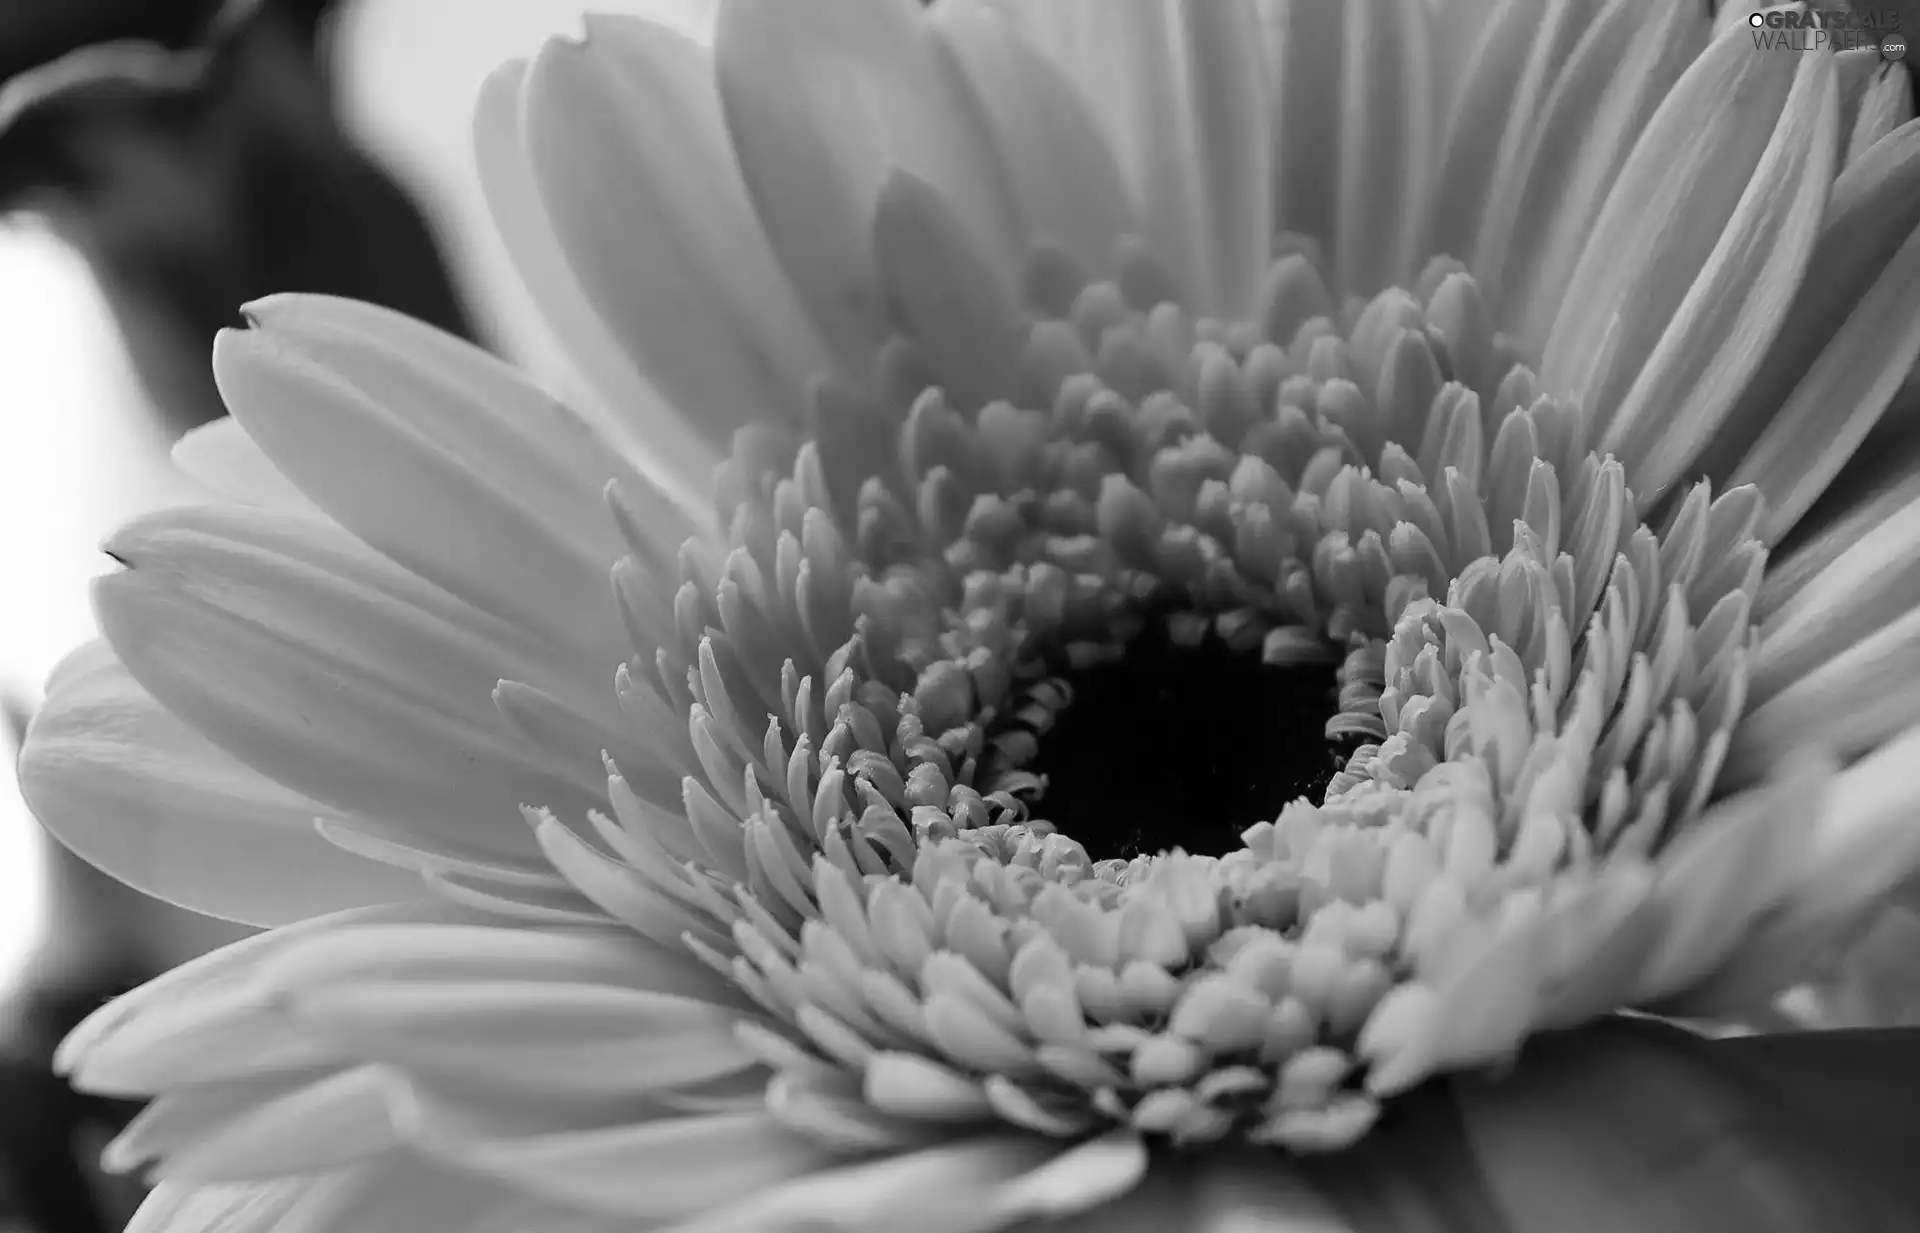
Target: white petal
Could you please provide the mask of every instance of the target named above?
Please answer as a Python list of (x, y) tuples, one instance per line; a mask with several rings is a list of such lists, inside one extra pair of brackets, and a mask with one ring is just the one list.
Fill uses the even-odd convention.
[(791, 1227), (824, 1227), (847, 1233), (885, 1233), (910, 1226), (920, 1233), (971, 1233), (999, 1228), (1003, 1219), (993, 1200), (1002, 1187), (1016, 1187), (1064, 1150), (1065, 1145), (1049, 1139), (1006, 1137), (966, 1139), (866, 1162), (817, 1170), (796, 1180), (757, 1193), (686, 1224), (678, 1233), (754, 1233), (775, 1220)]
[(290, 994), (339, 984), (422, 980), (586, 984), (670, 994), (746, 1009), (743, 997), (686, 951), (657, 948), (619, 928), (549, 930), (437, 923), (366, 924), (338, 926), (289, 942), (257, 961), (258, 983)]
[(982, 251), (1012, 274), (1024, 250), (1010, 199), (999, 180), (985, 121), (971, 106), (957, 66), (938, 44), (911, 0), (816, 0), (801, 7), (784, 0), (722, 0), (714, 53), (727, 124), (750, 197), (786, 273), (845, 372), (861, 375), (885, 331), (870, 252), (868, 225), (875, 196), (889, 166), (897, 166), (929, 182), (951, 203)]
[[(394, 1077), (379, 1067), (365, 1066), (342, 1070), (260, 1100), (245, 1092), (226, 1109), (218, 1109), (220, 1093), (209, 1103), (205, 1088), (165, 1094), (148, 1107), (115, 1145), (116, 1149), (145, 1133), (152, 1149), (172, 1148), (156, 1166), (156, 1176), (207, 1182), (265, 1179), (292, 1173), (316, 1173), (366, 1160), (399, 1143), (388, 1112)], [(198, 1104), (179, 1116), (196, 1131), (188, 1142), (172, 1144), (154, 1138), (151, 1128), (174, 1114), (177, 1106)]]
[(1263, 0), (1275, 80), (1275, 229), (1328, 238), (1338, 294), (1363, 296), (1411, 276), (1431, 174), (1436, 87), (1430, 50), (1433, 16), (1426, 0), (1355, 0), (1337, 5), (1305, 0)]
[(703, 508), (707, 479), (724, 455), (696, 432), (693, 423), (675, 411), (648, 382), (587, 299), (561, 249), (536, 188), (523, 139), (521, 109), (526, 63), (516, 60), (500, 67), (484, 81), (477, 101), (474, 128), (475, 153), (483, 195), (508, 254), (555, 339), (598, 396), (603, 421), (620, 429), (625, 442), (643, 448), (659, 469), (654, 477), (691, 508)]
[(1178, 282), (1184, 302), (1205, 315), (1250, 313), (1266, 266), (1272, 226), (1271, 101), (1252, 0), (1128, 0), (1032, 6), (997, 4), (1010, 18), (1019, 21), (1077, 86), (1108, 138), (1140, 208), (1141, 233)]
[(1760, 706), (1819, 666), (1920, 606), (1920, 495), (1916, 493), (1863, 528), (1826, 565), (1810, 575), (1764, 620), (1759, 652), (1750, 674), (1749, 708)]
[[(1809, 269), (1819, 272), (1805, 281), (1786, 320), (1742, 400), (1702, 460), (1702, 469), (1717, 480), (1739, 471), (1758, 480), (1768, 499), (1767, 538), (1777, 538), (1798, 519), (1876, 422), (1914, 363), (1905, 346), (1911, 315), (1895, 298), (1911, 290), (1912, 235), (1920, 228), (1920, 122), (1912, 122), (1844, 170), (1834, 184)], [(1781, 453), (1801, 447), (1810, 449), (1804, 471), (1797, 456), (1789, 466)], [(1771, 434), (1772, 448), (1763, 454), (1755, 443)]]
[[(298, 943), (332, 931), (370, 923), (451, 923), (472, 921), (474, 914), (449, 904), (422, 902), (350, 910), (318, 917), (237, 942), (184, 964), (98, 1009), (70, 1033), (55, 1055), (55, 1069), (74, 1076), (77, 1087), (125, 1093), (151, 1093), (182, 1083), (279, 1073), (329, 1062), (326, 1053), (301, 1040), (281, 1021), (265, 1014), (266, 1001), (254, 976), (259, 965)], [(225, 1047), (199, 1047), (219, 1039)]]
[(1599, 432), (1601, 447), (1622, 457), (1644, 509), (1658, 502), (1718, 427), (1755, 371), (1783, 321), (1811, 252), (1835, 163), (1836, 86), (1827, 56), (1774, 56), (1755, 51), (1744, 29), (1724, 35), (1686, 75), (1654, 118), (1601, 211), (1545, 352), (1542, 385), (1578, 396)]
[(1822, 948), (1877, 909), (1881, 901), (1920, 870), (1920, 784), (1912, 769), (1920, 755), (1919, 725), (1905, 731), (1838, 776), (1821, 814), (1815, 819), (1798, 880), (1785, 902), (1747, 937), (1741, 951), (1686, 1001), (1688, 1013), (1710, 1013), (1754, 1004), (1804, 975), (1805, 965)]
[(555, 981), (417, 979), (336, 981), (323, 988), (291, 992), (286, 1010), (302, 1028), (353, 1057), (386, 1063), (426, 1079), (458, 1082), (464, 1090), (554, 1106), (624, 1097), (711, 1081), (758, 1065), (730, 1030), (740, 1012), (703, 1001), (651, 991)]
[(479, 1137), (442, 1106), (421, 1102), (404, 1109), (403, 1131), (416, 1148), (450, 1165), (487, 1176), (559, 1202), (657, 1220), (687, 1218), (823, 1167), (830, 1159), (820, 1149), (759, 1114), (729, 1114), (634, 1122), (606, 1129), (509, 1138)]
[(1808, 745), (1830, 749), (1848, 759), (1860, 756), (1920, 719), (1920, 692), (1912, 688), (1911, 667), (1920, 661), (1920, 609), (1913, 609), (1791, 680), (1744, 716), (1734, 732), (1721, 782), (1733, 786), (1749, 783), (1797, 747)]
[(228, 415), (189, 431), (174, 446), (170, 454), (176, 466), (215, 495), (244, 504), (256, 505), (284, 512), (321, 516), (316, 506), (276, 468), (235, 419)]
[(1583, 0), (1510, 0), (1487, 28), (1468, 82), (1449, 122), (1444, 162), (1433, 191), (1435, 227), (1427, 252), (1460, 255), (1473, 270), (1498, 270), (1496, 252), (1509, 241), (1518, 180), (1531, 168), (1532, 141), (1550, 93), (1565, 77), (1568, 60), (1595, 17), (1596, 6)]
[[(1562, 23), (1572, 7), (1564, 0), (1544, 4), (1537, 0), (1504, 0), (1472, 36), (1471, 57), (1458, 78), (1443, 85), (1455, 92), (1443, 127), (1442, 149), (1431, 188), (1432, 198), (1425, 222), (1424, 251), (1470, 258), (1493, 181), (1493, 175), (1507, 130), (1529, 131), (1538, 116), (1533, 110), (1517, 110), (1513, 104), (1537, 57), (1534, 52), (1550, 14)], [(1446, 31), (1436, 15), (1435, 38), (1463, 38), (1459, 33)]]
[(1846, 163), (1851, 164), (1859, 160), (1879, 141), (1914, 118), (1914, 102), (1911, 78), (1898, 64), (1889, 64), (1875, 53), (1866, 52), (1869, 76), (1860, 94), (1848, 133)]
[(1273, 207), (1275, 231), (1316, 237), (1326, 243), (1339, 235), (1338, 178), (1328, 172), (1338, 168), (1343, 153), (1342, 93), (1348, 6), (1289, 0), (1260, 0), (1259, 8), (1274, 105)]
[(877, 265), (891, 313), (920, 342), (934, 377), (962, 412), (971, 415), (991, 399), (1011, 394), (1019, 327), (1014, 284), (983, 259), (948, 204), (932, 186), (909, 173), (895, 169), (880, 189), (874, 213), (874, 246)]
[(1253, 312), (1266, 270), (1272, 236), (1272, 138), (1270, 90), (1251, 0), (1188, 0), (1182, 7), (1180, 35), (1185, 47), (1186, 73), (1191, 100), (1196, 182), (1201, 194), (1202, 258), (1207, 264), (1210, 298), (1201, 302), (1201, 310), (1241, 318)]
[(480, 1178), (447, 1170), (396, 1152), (378, 1163), (330, 1174), (262, 1182), (206, 1185), (169, 1181), (160, 1184), (129, 1228), (129, 1233), (632, 1233), (626, 1224), (542, 1202)]
[(376, 1169), (357, 1169), (351, 1184), (314, 1194), (302, 1201), (272, 1233), (633, 1233), (631, 1225), (604, 1216), (554, 1204), (467, 1173), (444, 1169), (404, 1153), (393, 1153)]
[(1149, 1163), (1146, 1145), (1133, 1130), (1123, 1129), (1080, 1143), (998, 1190), (994, 1204), (1004, 1218), (1057, 1220), (1124, 1196), (1145, 1176)]
[(604, 489), (612, 479), (644, 491), (646, 484), (608, 443), (564, 405), (524, 383), (504, 363), (459, 340), (381, 308), (324, 297), (277, 297), (248, 306), (255, 329), (223, 332), (215, 342), (215, 374), (233, 414), (288, 477), (348, 530), (415, 573), (504, 621), (522, 626), (582, 657), (581, 672), (601, 680), (627, 653), (627, 639), (606, 596), (608, 571), (625, 549), (605, 506)]
[(1594, 221), (1634, 144), (1662, 101), (1706, 42), (1707, 20), (1700, 6), (1656, 0), (1613, 0), (1599, 13), (1553, 84), (1514, 177), (1503, 182), (1486, 215), (1506, 221), (1505, 235), (1483, 230), (1477, 276), (1500, 291), (1501, 318), (1532, 355), (1541, 354)]
[(74, 852), (136, 889), (202, 913), (258, 925), (276, 925), (349, 907), (423, 897), (418, 879), (342, 852), (320, 837), (314, 823), (327, 808), (250, 770), (181, 722), (140, 687), (105, 646), (96, 642), (72, 654), (53, 675), (46, 702), (33, 719), (19, 765), (20, 790), (40, 821)]
[(1000, 14), (984, 7), (946, 4), (931, 11), (935, 28), (950, 48), (990, 126), (993, 141), (1027, 235), (1051, 237), (1091, 272), (1105, 268), (1116, 241), (1136, 227), (1132, 197), (1111, 149), (1081, 94)]
[(384, 823), (507, 859), (538, 861), (537, 848), (516, 813), (521, 801), (536, 801), (581, 814), (601, 801), (604, 782), (568, 781), (559, 769), (532, 758), (493, 708), (490, 694), (500, 675), (535, 667), (491, 637), (479, 615), (349, 540), (310, 521), (277, 519), (261, 511), (186, 510), (153, 515), (117, 533), (108, 549), (132, 568), (95, 582), (95, 606), (102, 628), (134, 679), (176, 714), (253, 769), (339, 810), (368, 813)]
[(1807, 750), (1789, 755), (1786, 771), (1749, 792), (1720, 802), (1700, 817), (1663, 852), (1650, 906), (1664, 915), (1657, 948), (1646, 956), (1630, 996), (1632, 1005), (1647, 1005), (1682, 989), (1717, 967), (1751, 931), (1754, 924), (1801, 876), (1808, 846), (1807, 819), (1818, 816), (1833, 783), (1835, 765)]
[(758, 420), (803, 424), (807, 381), (830, 368), (830, 359), (780, 267), (749, 202), (722, 117), (712, 58), (706, 50), (650, 22), (590, 16), (584, 43), (552, 39), (535, 60), (524, 84), (522, 122), (527, 155), (540, 199), (577, 282), (642, 371), (710, 442), (724, 449), (738, 427)]
[(1768, 619), (1870, 532), (1920, 496), (1920, 443), (1909, 442), (1905, 449), (1863, 450), (1829, 489), (1828, 499), (1797, 526), (1791, 542), (1769, 561), (1755, 609), (1756, 618)]
[(1733, 473), (1733, 485), (1754, 484), (1769, 498), (1759, 534), (1766, 543), (1778, 540), (1804, 514), (1863, 441), (1920, 359), (1920, 229), (1915, 230), (1856, 306)]
[(127, 1227), (127, 1233), (276, 1233), (284, 1228), (286, 1215), (314, 1193), (341, 1187), (340, 1178), (284, 1178), (266, 1182), (206, 1186), (175, 1182), (162, 1183), (147, 1199)]

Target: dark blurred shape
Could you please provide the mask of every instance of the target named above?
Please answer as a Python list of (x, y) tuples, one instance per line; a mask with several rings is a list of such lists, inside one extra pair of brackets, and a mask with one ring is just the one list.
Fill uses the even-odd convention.
[[(223, 413), (210, 370), (211, 339), (251, 299), (279, 291), (325, 292), (384, 304), (470, 337), (472, 330), (432, 234), (416, 206), (342, 130), (335, 111), (325, 43), (334, 0), (0, 0), (0, 212), (37, 214), (89, 262), (119, 326), (143, 389), (172, 436)], [(36, 1233), (109, 1233), (122, 1227), (142, 1194), (138, 1183), (102, 1174), (98, 1153), (136, 1107), (74, 1093), (50, 1068), (54, 1046), (87, 1013), (167, 963), (151, 940), (168, 932), (162, 908), (58, 849), (46, 878), (52, 916), (26, 988), (0, 1005), (0, 1230)], [(0, 757), (24, 727), (24, 707), (1, 697)]]
[[(41, 30), (80, 23), (77, 11), (93, 12), (91, 31), (116, 14), (127, 18), (108, 41), (72, 49), (0, 86), (0, 211), (23, 210), (42, 216), (88, 260), (105, 293), (147, 394), (177, 432), (221, 414), (208, 363), (212, 336), (250, 299), (278, 291), (324, 292), (378, 302), (468, 336), (472, 326), (451, 284), (437, 244), (414, 203), (340, 130), (323, 49), (330, 0), (215, 7), (200, 0), (142, 3), (113, 0), (26, 0), (26, 11), (70, 15), (42, 18)], [(5, 39), (17, 0), (0, 0), (0, 63), (12, 60)], [(175, 37), (190, 24), (206, 30), (199, 42)]]

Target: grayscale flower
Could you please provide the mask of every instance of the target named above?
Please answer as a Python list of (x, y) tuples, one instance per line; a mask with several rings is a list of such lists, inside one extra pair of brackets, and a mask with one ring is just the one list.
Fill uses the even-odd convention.
[[(482, 176), (527, 285), (598, 396), (575, 411), (469, 346), (385, 310), (308, 296), (259, 302), (214, 358), (232, 418), (186, 440), (180, 460), (231, 501), (150, 516), (118, 533), (95, 599), (105, 637), (56, 676), (24, 761), (31, 803), (66, 843), (138, 887), (276, 930), (164, 977), (96, 1014), (64, 1051), (83, 1087), (157, 1097), (111, 1152), (164, 1178), (141, 1230), (986, 1230), (1057, 1219), (1091, 1229), (1554, 1228), (1553, 1212), (1594, 1210), (1595, 1228), (1876, 1227), (1879, 1183), (1832, 1183), (1857, 1162), (1785, 1126), (1691, 1035), (1617, 1013), (1736, 1019), (1795, 981), (1919, 867), (1920, 468), (1900, 391), (1920, 353), (1920, 136), (1903, 79), (1860, 57), (1758, 50), (1743, 23), (1663, 0), (1437, 5), (1425, 0), (942, 0), (726, 0), (685, 26), (603, 18), (490, 81), (477, 122)], [(676, 499), (714, 473), (710, 510)]]

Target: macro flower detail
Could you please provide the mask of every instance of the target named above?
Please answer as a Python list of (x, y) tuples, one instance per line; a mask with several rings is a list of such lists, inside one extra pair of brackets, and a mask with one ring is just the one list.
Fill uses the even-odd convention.
[[(54, 832), (136, 886), (277, 929), (179, 970), (99, 1012), (63, 1052), (83, 1086), (157, 1097), (111, 1153), (164, 1179), (146, 1229), (887, 1228), (992, 1229), (1038, 1219), (1226, 1229), (1249, 1211), (1346, 1224), (1339, 1160), (1384, 1173), (1453, 1073), (1509, 1066), (1534, 1034), (1581, 1028), (1544, 1049), (1610, 1070), (1687, 1037), (1598, 1021), (1627, 1010), (1715, 1020), (1761, 1011), (1920, 868), (1920, 700), (1891, 669), (1915, 653), (1920, 494), (1904, 386), (1920, 353), (1920, 137), (1908, 95), (1857, 57), (1763, 54), (1689, 5), (1250, 2), (907, 5), (886, 0), (727, 0), (686, 27), (603, 19), (490, 81), (478, 121), (482, 173), (522, 272), (596, 396), (562, 403), (477, 350), (387, 311), (313, 296), (265, 300), (214, 351), (232, 419), (187, 439), (179, 458), (230, 503), (153, 515), (117, 534), (96, 600), (105, 640), (64, 667), (29, 742), (23, 782)], [(1443, 19), (1485, 25), (1466, 61), (1442, 51)], [(1681, 1089), (1720, 1109), (1721, 1083), (1671, 1061)], [(682, 500), (711, 473), (710, 510)]]

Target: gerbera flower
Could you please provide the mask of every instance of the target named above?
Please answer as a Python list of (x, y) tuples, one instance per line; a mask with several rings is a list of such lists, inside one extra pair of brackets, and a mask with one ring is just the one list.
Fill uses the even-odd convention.
[[(1920, 138), (1903, 81), (1861, 58), (1757, 51), (1745, 30), (1664, 0), (1503, 4), (1459, 62), (1425, 1), (941, 4), (925, 15), (900, 0), (724, 0), (710, 25), (600, 20), (492, 80), (479, 110), (481, 168), (528, 283), (610, 408), (605, 421), (569, 410), (478, 351), (386, 311), (317, 297), (266, 300), (215, 351), (233, 420), (187, 440), (181, 460), (234, 503), (152, 516), (119, 533), (96, 601), (106, 639), (56, 676), (25, 761), (29, 795), (56, 834), (137, 886), (279, 929), (179, 970), (97, 1014), (65, 1050), (82, 1085), (158, 1097), (112, 1152), (165, 1178), (145, 1229), (990, 1229), (1057, 1216), (1098, 1228), (1342, 1227), (1336, 1220), (1527, 1228), (1610, 1204), (1619, 1228), (1757, 1225), (1798, 1202), (1845, 1228), (1885, 1218), (1885, 1194), (1678, 1030), (1598, 1019), (1629, 1008), (1715, 1017), (1762, 1005), (1920, 865), (1920, 695), (1901, 674), (1919, 639), (1920, 461), (1892, 406), (1920, 351)], [(1730, 1142), (1776, 1192), (1705, 1187)], [(1458, 1081), (1553, 1028), (1504, 1082)], [(717, 465), (711, 515), (671, 499)]]

